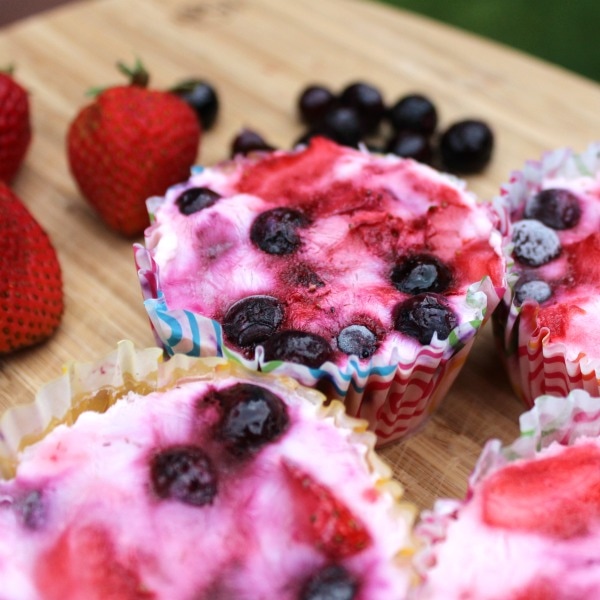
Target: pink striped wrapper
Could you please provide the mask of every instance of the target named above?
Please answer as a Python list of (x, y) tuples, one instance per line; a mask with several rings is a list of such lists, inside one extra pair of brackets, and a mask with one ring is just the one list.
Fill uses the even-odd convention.
[(544, 181), (554, 178), (569, 180), (585, 177), (595, 177), (600, 171), (600, 142), (589, 145), (585, 152), (578, 154), (567, 148), (559, 149), (544, 154), (540, 160), (527, 162), (522, 170), (513, 172), (509, 182), (501, 187), (500, 195), (494, 199), (494, 205), (500, 217), (500, 229), (505, 239), (504, 248), (507, 265), (507, 291), (493, 318), (495, 335), (511, 383), (516, 392), (528, 407), (533, 406), (534, 399), (541, 395), (565, 396), (572, 390), (579, 389), (584, 390), (595, 396), (600, 396), (600, 355), (594, 356), (569, 351), (565, 344), (551, 341), (549, 328), (539, 325), (538, 318), (539, 303), (528, 298), (520, 307), (514, 303), (514, 286), (518, 278), (517, 269), (511, 256), (512, 248), (511, 238), (512, 228), (510, 214), (523, 206), (527, 198), (544, 188)]

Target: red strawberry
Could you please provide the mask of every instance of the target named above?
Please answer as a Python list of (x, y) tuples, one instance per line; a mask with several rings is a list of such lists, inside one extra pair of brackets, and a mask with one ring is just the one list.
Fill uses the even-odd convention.
[(537, 460), (513, 464), (492, 474), (483, 484), (483, 517), (485, 522), (493, 526), (539, 533), (561, 539), (565, 539), (586, 533), (589, 523), (600, 521), (600, 449), (592, 443), (573, 447), (555, 456), (544, 457)]
[(0, 353), (6, 353), (41, 342), (50, 336), (59, 325), (63, 310), (63, 300), (61, 270), (57, 255), (48, 236), (16, 195), (5, 184), (0, 183), (0, 271)]
[(134, 567), (134, 561), (120, 561), (116, 558), (115, 547), (106, 531), (99, 526), (90, 525), (77, 528), (73, 528), (64, 532), (38, 563), (36, 571), (36, 584), (45, 600), (150, 600), (156, 596), (144, 588)]
[(70, 169), (83, 195), (97, 211), (109, 227), (126, 235), (138, 235), (150, 224), (145, 202), (151, 196), (164, 194), (168, 187), (187, 178), (197, 155), (201, 133), (201, 128), (192, 108), (173, 93), (146, 89), (147, 75), (139, 63), (131, 74), (132, 84), (107, 89), (99, 94), (94, 102), (81, 110), (71, 124), (67, 136), (67, 150)]
[(22, 163), (28, 149), (31, 139), (31, 127), (30, 120), (29, 99), (27, 91), (16, 82), (10, 73), (0, 72), (0, 180), (8, 183), (13, 179)]
[(316, 481), (308, 474), (289, 462), (284, 462), (285, 471), (290, 477), (297, 502), (296, 506), (298, 522), (302, 531), (308, 531), (309, 539), (329, 557), (334, 560), (350, 556), (359, 552), (367, 547), (371, 542), (370, 534), (362, 522), (353, 514), (349, 508), (338, 499), (328, 487)]

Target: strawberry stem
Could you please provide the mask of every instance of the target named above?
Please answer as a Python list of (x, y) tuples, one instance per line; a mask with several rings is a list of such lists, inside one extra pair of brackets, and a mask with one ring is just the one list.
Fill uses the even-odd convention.
[(140, 59), (136, 57), (136, 61), (133, 67), (129, 67), (122, 62), (118, 62), (117, 65), (118, 69), (128, 77), (131, 85), (142, 87), (147, 87), (149, 82), (149, 74)]
[[(136, 57), (136, 61), (132, 68), (121, 62), (117, 62), (117, 68), (129, 78), (129, 84), (135, 86), (144, 88), (148, 86), (150, 77), (148, 73), (140, 59)], [(98, 96), (109, 87), (103, 86), (101, 87), (96, 87), (89, 89), (86, 93), (86, 95), (94, 98)]]

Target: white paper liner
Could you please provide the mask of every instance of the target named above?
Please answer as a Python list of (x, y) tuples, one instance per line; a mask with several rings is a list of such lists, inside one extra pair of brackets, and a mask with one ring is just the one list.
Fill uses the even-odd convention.
[[(315, 389), (303, 387), (293, 378), (266, 374), (247, 369), (240, 363), (223, 358), (200, 358), (179, 354), (164, 360), (163, 350), (157, 347), (138, 349), (129, 339), (119, 342), (115, 351), (91, 363), (73, 363), (66, 366), (61, 376), (45, 385), (38, 391), (31, 403), (10, 407), (0, 414), (0, 475), (11, 475), (18, 460), (19, 452), (26, 446), (40, 439), (59, 424), (72, 425), (82, 412), (89, 410), (102, 412), (130, 392), (146, 394), (173, 386), (179, 381), (190, 378), (212, 378), (234, 376), (259, 382), (268, 378), (272, 384), (275, 380), (285, 395), (285, 390), (301, 390), (303, 399), (319, 407), (319, 415), (323, 418), (332, 418), (337, 426), (348, 430), (350, 443), (364, 445), (364, 455), (370, 469), (377, 474), (377, 487), (386, 489), (399, 502), (403, 495), (403, 488), (393, 477), (392, 468), (374, 451), (376, 436), (368, 430), (367, 421), (349, 416), (340, 401), (326, 402), (326, 397)], [(414, 515), (417, 509), (407, 502), (400, 507)]]
[(414, 563), (418, 573), (425, 579), (429, 569), (436, 564), (436, 544), (443, 543), (450, 523), (458, 517), (461, 507), (467, 503), (472, 492), (479, 483), (495, 471), (516, 460), (523, 459), (532, 459), (542, 450), (554, 443), (569, 445), (581, 437), (600, 437), (600, 398), (594, 397), (582, 390), (574, 390), (565, 397), (546, 395), (536, 398), (533, 408), (522, 414), (519, 421), (520, 435), (516, 440), (507, 446), (503, 446), (500, 440), (494, 439), (487, 442), (469, 479), (468, 491), (465, 500), (449, 499), (438, 499), (432, 510), (423, 511), (415, 530), (418, 542), (421, 546), (415, 557)]
[(388, 443), (417, 431), (437, 408), (457, 376), (467, 357), (476, 335), (499, 300), (498, 293), (488, 277), (468, 287), (465, 302), (475, 317), (454, 329), (446, 340), (434, 340), (406, 358), (400, 347), (389, 362), (375, 355), (367, 364), (352, 356), (343, 368), (327, 361), (317, 369), (285, 361), (264, 361), (262, 347), (257, 348), (254, 358), (250, 360), (225, 345), (221, 324), (216, 321), (191, 311), (169, 309), (160, 287), (160, 278), (158, 266), (149, 252), (142, 245), (136, 245), (134, 249), (139, 278), (148, 315), (157, 341), (169, 355), (179, 353), (194, 356), (224, 356), (250, 369), (292, 377), (304, 385), (324, 389), (329, 397), (343, 401), (350, 415), (367, 420), (377, 436), (379, 444)]
[(31, 403), (10, 407), (0, 417), (0, 474), (6, 474), (12, 470), (19, 450), (24, 446), (41, 438), (51, 429), (60, 423), (72, 424), (83, 410), (105, 410), (115, 399), (133, 389), (141, 389), (140, 381), (147, 385), (155, 385), (157, 374), (157, 365), (163, 352), (156, 347), (137, 353), (132, 353), (130, 343), (119, 343), (118, 349), (98, 363), (74, 363), (65, 367), (63, 376), (49, 383), (41, 389)]
[(515, 305), (513, 289), (518, 277), (512, 254), (510, 213), (525, 203), (526, 199), (542, 189), (544, 180), (557, 177), (572, 179), (593, 176), (600, 171), (600, 142), (594, 142), (582, 153), (578, 154), (567, 148), (562, 148), (544, 154), (539, 161), (528, 161), (522, 170), (513, 172), (509, 182), (501, 186), (500, 195), (494, 199), (493, 204), (499, 216), (499, 227), (505, 239), (504, 249), (507, 265), (507, 291), (502, 301), (503, 305), (494, 315), (494, 328), (512, 386), (528, 407), (533, 406), (534, 399), (543, 394), (564, 396), (574, 389), (582, 389), (596, 396), (600, 396), (600, 358), (582, 355), (574, 357), (564, 344), (549, 341), (549, 329), (539, 326), (537, 319), (538, 302), (529, 299), (520, 306)]

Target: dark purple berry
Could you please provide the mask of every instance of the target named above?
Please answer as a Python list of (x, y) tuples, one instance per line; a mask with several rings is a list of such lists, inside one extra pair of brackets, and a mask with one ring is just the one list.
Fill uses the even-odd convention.
[(324, 338), (318, 335), (306, 332), (294, 330), (286, 330), (278, 332), (273, 335), (263, 344), (265, 361), (279, 360), (302, 364), (309, 367), (314, 368), (320, 367), (323, 363), (330, 359), (332, 352), (331, 346)]
[(201, 79), (192, 79), (183, 81), (170, 90), (188, 104), (195, 112), (204, 131), (210, 130), (216, 121), (219, 109), (219, 101), (217, 93), (214, 87), (209, 83)]
[(322, 568), (313, 575), (306, 583), (300, 596), (300, 600), (354, 600), (358, 589), (358, 585), (355, 579), (345, 568), (340, 565), (329, 565)]
[(37, 490), (33, 490), (16, 500), (14, 506), (21, 522), (26, 528), (34, 530), (38, 529), (42, 526), (46, 519), (46, 506), (41, 492)]
[(514, 246), (513, 254), (518, 261), (529, 266), (537, 267), (547, 263), (559, 255), (561, 248), (561, 244), (558, 236), (556, 232), (543, 224), (539, 221), (531, 219), (524, 219), (513, 224), (512, 242)]
[(294, 253), (300, 247), (301, 241), (298, 229), (308, 226), (309, 222), (308, 218), (298, 210), (283, 207), (279, 207), (264, 212), (256, 217), (250, 229), (250, 238), (253, 243), (266, 253), (276, 255), (286, 255)]
[(223, 327), (226, 337), (235, 344), (242, 347), (252, 347), (265, 340), (276, 331), (283, 321), (284, 311), (280, 302), (274, 297), (263, 295), (256, 295), (239, 300), (229, 307), (223, 319)]
[(357, 82), (349, 85), (340, 93), (340, 103), (344, 106), (354, 108), (358, 114), (362, 130), (364, 134), (370, 134), (376, 132), (385, 113), (385, 104), (381, 92), (375, 87), (366, 83), (361, 82)]
[(325, 116), (337, 103), (337, 98), (327, 87), (320, 85), (309, 85), (301, 94), (298, 100), (298, 110), (302, 121), (309, 126), (313, 126), (321, 122)]
[(339, 107), (331, 110), (326, 114), (322, 123), (318, 130), (320, 134), (332, 140), (341, 145), (353, 147), (357, 147), (362, 137), (362, 129), (359, 115), (357, 110), (351, 107)]
[(365, 325), (353, 324), (341, 330), (337, 338), (338, 348), (344, 353), (348, 355), (355, 355), (362, 359), (368, 358), (374, 354), (377, 349), (377, 336), (369, 329)]
[(389, 108), (387, 116), (394, 130), (398, 132), (405, 131), (417, 132), (429, 136), (434, 132), (437, 126), (438, 118), (436, 107), (426, 96), (419, 94), (410, 94), (398, 100), (394, 105)]
[(405, 258), (402, 262), (393, 269), (390, 277), (393, 285), (400, 291), (409, 294), (414, 295), (426, 292), (442, 293), (448, 289), (452, 282), (452, 274), (449, 268), (434, 256), (421, 254)]
[(209, 207), (215, 204), (222, 196), (216, 192), (206, 187), (192, 187), (181, 193), (175, 201), (181, 213), (185, 215), (190, 215)]
[(231, 156), (233, 157), (237, 155), (246, 155), (252, 152), (262, 151), (263, 152), (269, 152), (276, 149), (271, 145), (257, 132), (247, 128), (243, 128), (234, 138), (231, 147)]
[(480, 172), (487, 165), (491, 158), (494, 144), (493, 132), (485, 122), (477, 120), (463, 120), (450, 126), (441, 136), (439, 150), (444, 167), (454, 173), (463, 173), (467, 174)]
[(394, 135), (386, 147), (386, 151), (401, 157), (413, 159), (425, 164), (431, 164), (433, 157), (433, 149), (429, 138), (425, 135), (421, 133), (408, 131), (403, 131)]
[(225, 442), (229, 451), (238, 456), (244, 456), (256, 452), (264, 446), (276, 440), (288, 429), (289, 419), (286, 406), (280, 397), (269, 390), (257, 385), (246, 383), (237, 383), (232, 386), (214, 391), (213, 396), (222, 408), (223, 412), (222, 418), (218, 427), (218, 437)]
[(581, 210), (579, 201), (576, 195), (569, 191), (564, 189), (546, 189), (531, 197), (526, 201), (524, 212), (524, 218), (531, 219), (537, 219), (549, 227), (559, 230), (569, 229), (577, 225), (581, 216)]
[(151, 478), (154, 490), (159, 498), (171, 498), (190, 505), (201, 506), (212, 503), (217, 491), (217, 475), (211, 460), (201, 448), (194, 446), (176, 446), (161, 451), (154, 455), (151, 462)]
[(437, 333), (438, 340), (445, 340), (458, 323), (457, 317), (451, 309), (445, 302), (442, 297), (432, 294), (421, 294), (409, 298), (396, 306), (394, 310), (394, 328), (398, 331), (416, 339), (423, 345), (430, 344), (434, 334)]
[(520, 305), (527, 300), (531, 299), (541, 304), (542, 303), (550, 298), (552, 294), (551, 286), (543, 280), (529, 279), (518, 280), (514, 290), (516, 303)]

